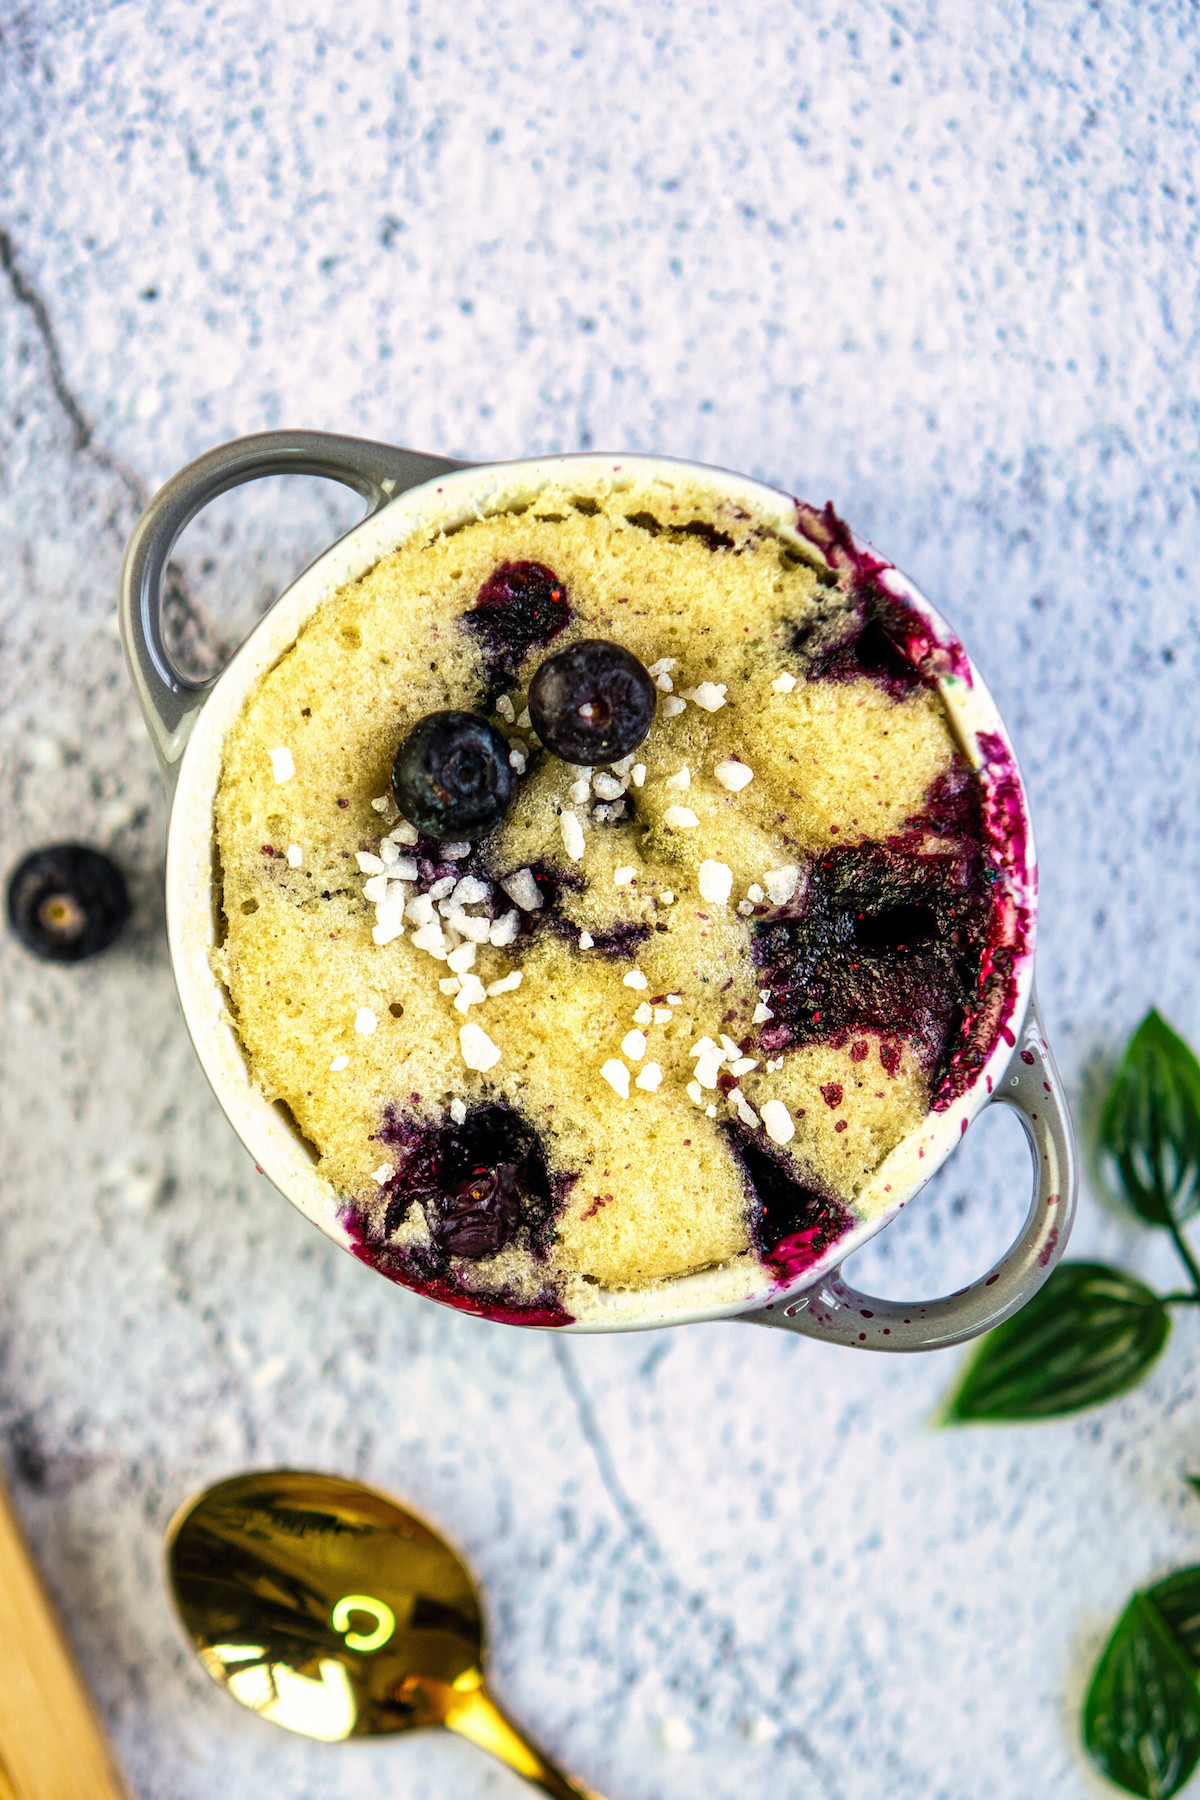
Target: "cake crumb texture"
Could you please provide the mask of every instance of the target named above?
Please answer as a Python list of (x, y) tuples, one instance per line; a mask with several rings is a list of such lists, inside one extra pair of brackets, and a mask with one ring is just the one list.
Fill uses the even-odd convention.
[[(813, 1023), (771, 994), (779, 928), (801, 940), (811, 896), (877, 847), (904, 841), (949, 891), (977, 849), (969, 824), (949, 839), (928, 823), (930, 796), (969, 785), (936, 689), (914, 676), (902, 692), (864, 672), (809, 679), (824, 653), (862, 629), (862, 596), (802, 544), (736, 511), (701, 483), (673, 479), (642, 488), (545, 489), (529, 504), (404, 544), (324, 603), (257, 687), (228, 738), (216, 811), (223, 935), (213, 958), (254, 1077), (266, 1098), (284, 1105), (371, 1242), (391, 1249), (415, 1284), (436, 1280), (528, 1301), (589, 1286), (634, 1291), (763, 1254), (762, 1207), (737, 1144), (751, 1138), (795, 1189), (856, 1216), (856, 1199), (881, 1161), (924, 1120), (958, 993), (911, 1031), (904, 1016)], [(519, 793), (503, 824), (477, 844), (439, 846), (406, 828), (389, 796), (396, 746), (423, 715), (442, 708), (484, 713), (512, 744)], [(541, 750), (526, 713), (527, 686), (547, 654), (581, 638), (608, 638), (628, 648), (656, 676), (659, 714), (637, 752), (609, 770), (577, 769)], [(550, 1196), (536, 1243), (526, 1195), (532, 1164), (499, 1162), (486, 1250), (458, 1255), (444, 1199), (474, 1113), (498, 1103), (529, 1125)], [(500, 570), (512, 588), (532, 565), (553, 575), (562, 597), (539, 600), (538, 641), (524, 641), (476, 603)], [(850, 967), (857, 925), (837, 897), (817, 967)], [(760, 1109), (779, 1100), (796, 1127), (786, 1146), (766, 1135)], [(626, 1097), (600, 1071), (637, 1040)], [(499, 1054), (486, 1070), (463, 1059), (481, 1031)], [(911, 925), (905, 897), (877, 916)], [(662, 1071), (657, 1088), (636, 1083), (649, 1063)]]

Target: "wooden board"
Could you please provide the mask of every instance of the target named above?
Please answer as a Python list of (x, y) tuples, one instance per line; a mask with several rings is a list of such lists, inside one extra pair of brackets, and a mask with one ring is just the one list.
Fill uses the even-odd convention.
[(5, 1493), (0, 1486), (0, 1800), (129, 1800), (95, 1715)]

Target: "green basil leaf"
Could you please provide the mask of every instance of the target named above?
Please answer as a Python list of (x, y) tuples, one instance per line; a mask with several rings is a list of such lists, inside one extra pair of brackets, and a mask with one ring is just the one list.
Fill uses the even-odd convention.
[(984, 1338), (945, 1414), (948, 1423), (1057, 1417), (1105, 1401), (1134, 1385), (1149, 1369), (1162, 1350), (1170, 1330), (1169, 1314), (1149, 1288), (1124, 1271), (1089, 1262), (1062, 1262), (1026, 1306)]
[(1152, 1601), (1179, 1644), (1194, 1665), (1200, 1669), (1200, 1566), (1191, 1566), (1175, 1572), (1148, 1590), (1148, 1598)]
[(1180, 1223), (1200, 1212), (1200, 1064), (1189, 1047), (1153, 1009), (1133, 1034), (1105, 1104), (1100, 1123), (1100, 1151), (1131, 1207), (1143, 1218), (1155, 1224)]
[(1085, 1745), (1096, 1766), (1118, 1786), (1147, 1800), (1168, 1800), (1186, 1784), (1200, 1758), (1200, 1700), (1195, 1671), (1153, 1602), (1146, 1594), (1136, 1593), (1123, 1613), (1098, 1663), (1085, 1703), (1083, 1729)]

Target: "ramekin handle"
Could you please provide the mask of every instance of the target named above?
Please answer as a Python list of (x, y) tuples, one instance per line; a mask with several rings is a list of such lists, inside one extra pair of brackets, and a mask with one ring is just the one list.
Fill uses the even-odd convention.
[(122, 571), (119, 616), (126, 657), (141, 708), (168, 782), (172, 782), (192, 725), (216, 677), (199, 683), (180, 674), (167, 651), (162, 632), (162, 590), (168, 562), (179, 535), (197, 514), (223, 492), (256, 479), (283, 474), (306, 474), (336, 481), (359, 492), (373, 513), (404, 491), (465, 464), (371, 441), (309, 430), (281, 430), (244, 437), (216, 447), (190, 463), (160, 489), (138, 520), (127, 546)]
[(844, 1281), (838, 1268), (816, 1282), (812, 1288), (784, 1302), (740, 1315), (746, 1322), (781, 1328), (858, 1349), (911, 1352), (948, 1347), (981, 1335), (1015, 1313), (1042, 1286), (1064, 1250), (1074, 1217), (1078, 1174), (1074, 1134), (1060, 1079), (1045, 1038), (1034, 995), (1019, 1044), (992, 1098), (1017, 1110), (1034, 1158), (1034, 1197), (1019, 1237), (988, 1273), (968, 1287), (943, 1298), (917, 1303), (900, 1303), (859, 1293)]

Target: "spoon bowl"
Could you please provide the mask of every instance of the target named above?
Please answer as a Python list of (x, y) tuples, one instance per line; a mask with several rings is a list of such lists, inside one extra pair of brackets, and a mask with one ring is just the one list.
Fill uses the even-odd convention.
[(436, 1532), (385, 1495), (343, 1478), (312, 1472), (272, 1471), (241, 1475), (217, 1484), (183, 1507), (167, 1529), (166, 1548), (170, 1586), (185, 1630), (209, 1674), (246, 1708), (292, 1731), (328, 1742), (440, 1726), (473, 1740), (554, 1800), (600, 1800), (598, 1794), (565, 1776), (501, 1713), (484, 1685), (482, 1615), (475, 1586), (463, 1562)]

